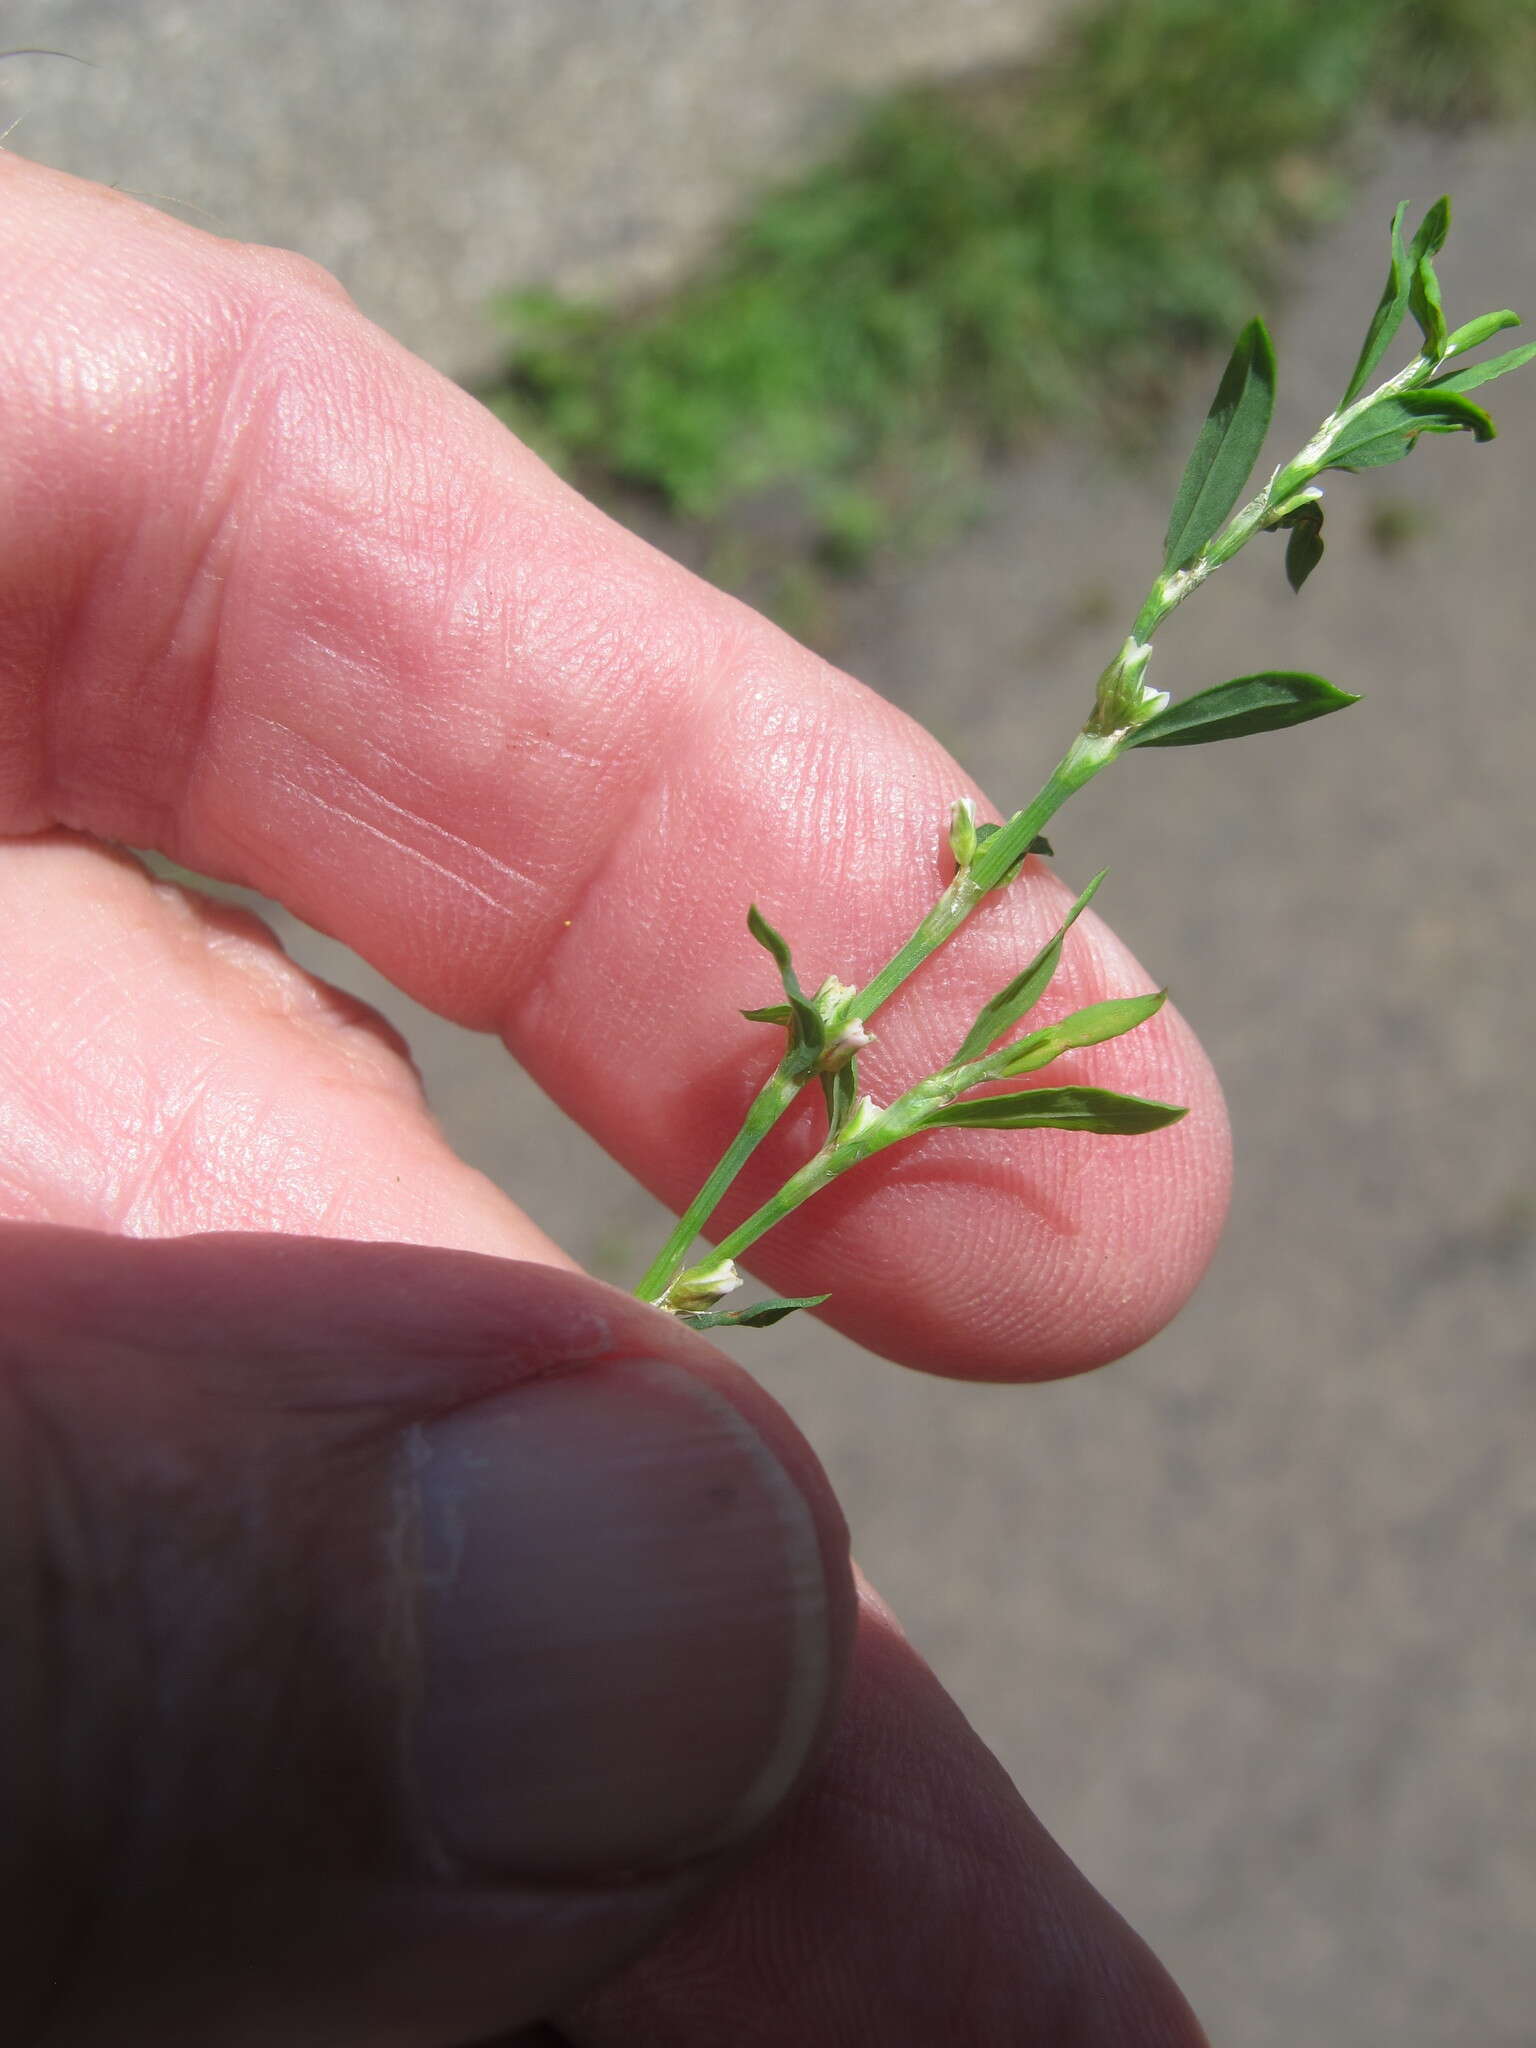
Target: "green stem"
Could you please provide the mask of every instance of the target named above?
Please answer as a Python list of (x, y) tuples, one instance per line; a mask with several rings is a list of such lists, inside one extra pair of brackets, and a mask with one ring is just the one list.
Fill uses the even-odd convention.
[(849, 1158), (842, 1159), (837, 1151), (820, 1151), (793, 1175), (773, 1196), (714, 1248), (714, 1255), (723, 1258), (734, 1258), (801, 1204), (823, 1188), (840, 1173), (866, 1155), (862, 1153), (855, 1157), (853, 1147), (848, 1147)]
[(1081, 734), (1033, 801), (986, 841), (967, 870), (960, 872), (889, 963), (860, 992), (853, 1005), (857, 1015), (866, 1022), (931, 954), (951, 937), (987, 893), (999, 886), (1025, 854), (1036, 835), (1070, 796), (1114, 757), (1120, 742), (1096, 741)]
[(735, 1138), (691, 1202), (634, 1293), (641, 1301), (659, 1301), (685, 1263), (692, 1244), (751, 1154), (784, 1113), (809, 1075), (793, 1057), (787, 1055), (757, 1094)]
[[(1149, 590), (1126, 643), (1101, 679), (1094, 712), (1033, 802), (985, 841), (968, 867), (960, 871), (892, 959), (857, 995), (852, 1013), (866, 1022), (932, 953), (948, 940), (988, 893), (1005, 883), (1042, 827), (1070, 796), (1117, 756), (1139, 715), (1145, 718), (1141, 686), (1153, 635), (1166, 618), (1218, 568), (1235, 556), (1274, 511), (1327, 467), (1328, 452), (1345, 426), (1384, 397), (1415, 386), (1436, 366), (1423, 352), (1406, 369), (1327, 418), (1304, 448), (1239, 509), (1191, 565), (1158, 577)], [(791, 1054), (783, 1060), (753, 1102), (739, 1133), (695, 1197), (636, 1291), (642, 1300), (659, 1301), (686, 1261), (688, 1252), (745, 1162), (814, 1073), (808, 1056)], [(831, 1179), (906, 1133), (892, 1128), (888, 1119), (910, 1099), (904, 1096), (864, 1139), (824, 1149), (787, 1181), (781, 1191), (715, 1247), (718, 1255), (731, 1258)]]
[(1384, 399), (1420, 385), (1438, 366), (1438, 359), (1422, 351), (1404, 369), (1328, 417), (1294, 458), (1277, 468), (1265, 486), (1234, 514), (1222, 531), (1188, 567), (1156, 579), (1132, 628), (1133, 639), (1145, 643), (1168, 616), (1218, 568), (1233, 558), (1261, 527), (1266, 518), (1326, 469), (1328, 453), (1346, 426)]
[(927, 1112), (954, 1099), (978, 1078), (972, 1069), (956, 1067), (924, 1080), (900, 1097), (858, 1136), (825, 1146), (784, 1183), (774, 1195), (715, 1247), (713, 1257), (733, 1259), (839, 1175), (919, 1131)]
[[(867, 1020), (912, 973), (955, 932), (986, 894), (999, 885), (1026, 853), (1034, 838), (1070, 795), (1113, 759), (1120, 742), (1079, 737), (1032, 803), (989, 838), (968, 869), (961, 870), (891, 961), (858, 995), (852, 1009), (861, 1020)], [(814, 1073), (809, 1062), (787, 1055), (753, 1101), (740, 1131), (689, 1205), (635, 1292), (640, 1300), (659, 1301), (684, 1265), (693, 1243), (750, 1156)], [(839, 1173), (855, 1160), (850, 1154), (834, 1170)]]

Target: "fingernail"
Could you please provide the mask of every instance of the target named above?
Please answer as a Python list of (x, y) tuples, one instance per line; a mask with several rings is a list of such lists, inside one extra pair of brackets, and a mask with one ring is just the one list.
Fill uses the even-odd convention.
[(714, 1389), (667, 1362), (635, 1358), (539, 1380), (415, 1432), (406, 1447), (407, 1494), (415, 1507), (420, 1703), (409, 1751), (426, 1828), (449, 1862), (521, 1876), (602, 1875), (681, 1862), (745, 1835), (780, 1803), (796, 1778), (819, 1728), (830, 1672), (826, 1581), (816, 1526), (800, 1490), (742, 1414)]

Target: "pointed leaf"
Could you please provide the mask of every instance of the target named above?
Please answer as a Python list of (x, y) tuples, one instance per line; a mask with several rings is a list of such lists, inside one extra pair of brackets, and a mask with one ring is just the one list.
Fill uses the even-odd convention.
[(825, 1043), (825, 1027), (819, 1012), (805, 997), (792, 963), (789, 945), (754, 905), (748, 909), (748, 928), (754, 938), (769, 951), (776, 962), (794, 1019), (796, 1042), (818, 1052)]
[(1360, 701), (1316, 675), (1298, 672), (1266, 672), (1232, 680), (1176, 702), (1130, 734), (1126, 746), (1204, 744), (1301, 723)]
[(1446, 355), (1448, 335), (1438, 282), (1430, 257), (1426, 254), (1420, 258), (1415, 270), (1410, 291), (1410, 308), (1423, 333), (1426, 351), (1438, 362)]
[(1462, 354), (1480, 345), (1497, 333), (1522, 324), (1519, 316), (1511, 310), (1504, 309), (1480, 316), (1468, 322), (1448, 335), (1445, 352), (1447, 357)]
[(1402, 237), (1402, 226), (1407, 206), (1404, 200), (1395, 210), (1391, 225), (1391, 259), (1387, 282), (1370, 324), (1360, 355), (1340, 404), (1341, 411), (1350, 405), (1365, 388), (1370, 377), (1398, 330), (1407, 307), (1411, 274)]
[(796, 994), (800, 992), (800, 986), (794, 972), (790, 950), (787, 942), (763, 915), (755, 903), (749, 906), (747, 921), (749, 932), (759, 944), (769, 951), (779, 969), (787, 990), (792, 980)]
[(1438, 359), (1442, 355), (1446, 336), (1438, 285), (1431, 259), (1444, 244), (1449, 228), (1451, 215), (1449, 197), (1444, 195), (1427, 211), (1406, 252), (1409, 275), (1408, 304), (1424, 336), (1426, 351)]
[(1176, 495), (1165, 544), (1164, 574), (1189, 565), (1219, 529), (1237, 503), (1261, 451), (1273, 410), (1276, 370), (1273, 345), (1262, 322), (1255, 319), (1244, 328), (1230, 358)]
[(859, 1092), (856, 1074), (857, 1058), (853, 1057), (834, 1072), (820, 1074), (820, 1078), (828, 1120), (828, 1140), (834, 1140), (843, 1128), (854, 1107)]
[(1100, 871), (1080, 894), (1056, 932), (1024, 970), (982, 1008), (950, 1064), (960, 1064), (979, 1058), (1039, 1001), (1054, 974), (1066, 934), (1099, 887), (1107, 871)]
[(831, 1297), (826, 1294), (796, 1298), (768, 1298), (740, 1309), (686, 1313), (676, 1319), (694, 1330), (722, 1327), (739, 1327), (760, 1328), (769, 1326), (798, 1310), (817, 1307)]
[(1528, 343), (1517, 347), (1498, 356), (1437, 376), (1422, 388), (1425, 393), (1464, 393), (1511, 371), (1536, 358), (1536, 343)]
[[(1481, 442), (1494, 438), (1496, 429), (1486, 412), (1438, 379), (1433, 384), (1395, 394), (1379, 401), (1346, 426), (1330, 448), (1324, 467), (1354, 470), (1388, 465), (1407, 456), (1422, 432), (1441, 433), (1468, 430)], [(1453, 377), (1472, 374), (1452, 373)]]
[(1124, 1135), (1153, 1131), (1175, 1122), (1188, 1113), (1186, 1108), (1101, 1089), (1087, 1088), (1033, 1089), (959, 1101), (930, 1113), (924, 1120), (924, 1129), (945, 1127), (1010, 1129), (1053, 1128)]
[(1308, 499), (1275, 523), (1277, 528), (1290, 529), (1285, 556), (1285, 572), (1292, 591), (1299, 593), (1307, 578), (1323, 557), (1325, 546), (1322, 536), (1323, 506), (1317, 499)]
[(1011, 1077), (1038, 1070), (1068, 1052), (1110, 1040), (1131, 1031), (1150, 1019), (1165, 1003), (1167, 990), (1138, 997), (1111, 999), (1087, 1007), (1019, 1041), (996, 1066), (999, 1077)]
[(760, 1008), (739, 1011), (743, 1018), (747, 1020), (788, 1027), (792, 1025), (794, 1018), (794, 1013), (788, 1004), (764, 1006)]
[(1437, 254), (1446, 240), (1451, 220), (1451, 204), (1448, 195), (1442, 195), (1429, 209), (1415, 232), (1407, 252), (1408, 267), (1411, 273), (1423, 258)]

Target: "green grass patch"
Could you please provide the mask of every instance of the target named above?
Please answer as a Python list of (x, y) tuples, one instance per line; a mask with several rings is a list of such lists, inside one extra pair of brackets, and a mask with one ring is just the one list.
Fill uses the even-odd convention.
[(505, 377), (480, 395), (554, 464), (601, 498), (638, 494), (705, 535), (712, 572), (741, 588), (804, 580), (807, 564), (856, 568), (878, 549), (952, 523), (984, 461), (1044, 422), (1092, 420), (1134, 440), (1191, 350), (1229, 339), (1288, 241), (1337, 210), (1350, 160), (1378, 116), (1457, 122), (1511, 113), (1536, 96), (1536, 0), (1113, 0), (1027, 71), (907, 95), (876, 107), (841, 156), (763, 199), (726, 240), (708, 270), (661, 301), (614, 311), (523, 293), (500, 304), (511, 349)]

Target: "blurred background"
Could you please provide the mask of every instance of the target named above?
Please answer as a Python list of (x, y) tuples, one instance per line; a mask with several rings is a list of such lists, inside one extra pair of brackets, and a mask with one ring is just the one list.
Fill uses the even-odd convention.
[[(1158, 684), (1182, 692), (1258, 666), (1317, 668), (1370, 700), (1346, 718), (1216, 754), (1174, 751), (1094, 785), (1053, 835), (1066, 877), (1111, 866), (1110, 919), (1195, 1023), (1228, 1087), (1239, 1153), (1231, 1229), (1202, 1292), (1171, 1330), (1119, 1367), (1053, 1388), (974, 1389), (903, 1374), (801, 1318), (733, 1345), (807, 1430), (845, 1500), (863, 1564), (1053, 1832), (1170, 1963), (1218, 2044), (1526, 2048), (1536, 2041), (1536, 1518), (1533, 1315), (1531, 649), (1535, 645), (1536, 371), (1487, 392), (1502, 442), (1431, 441), (1403, 468), (1332, 482), (1327, 560), (1299, 602), (1258, 544), (1160, 638)], [(1454, 194), (1458, 219), (1440, 269), (1453, 318), (1536, 299), (1536, 9), (1526, 0), (1054, 0), (457, 0), (432, 11), (376, 0), (319, 8), (277, 0), (7, 0), (0, 41), (73, 53), (0, 65), (0, 119), (23, 154), (133, 190), (224, 233), (290, 245), (334, 269), (368, 314), (485, 397), (587, 490), (928, 722), (1006, 807), (1034, 790), (1155, 569), (1168, 498), (1233, 327), (1260, 305), (1280, 347), (1279, 446), (1295, 446), (1344, 382), (1381, 281), (1392, 204)], [(274, 908), (282, 938), (306, 964), (377, 1002), (407, 1033), (450, 1136), (594, 1272), (631, 1284), (660, 1236), (661, 1212), (512, 1069), (503, 1052), (413, 1008), (356, 961)]]

